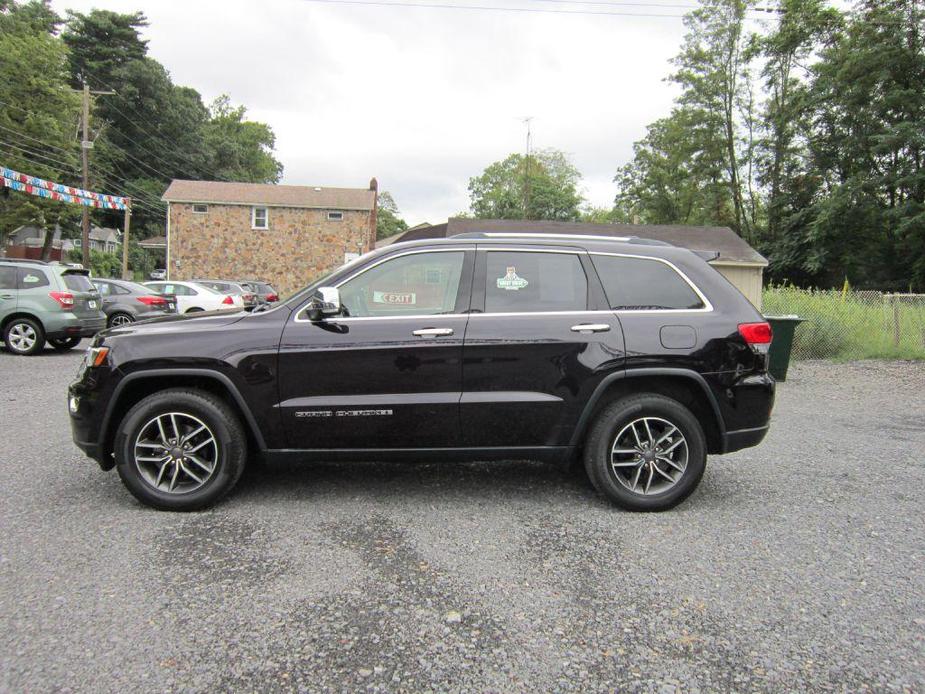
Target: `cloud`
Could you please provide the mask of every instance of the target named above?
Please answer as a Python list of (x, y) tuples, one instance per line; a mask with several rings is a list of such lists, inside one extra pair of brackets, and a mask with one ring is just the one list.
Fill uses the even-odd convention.
[[(277, 135), (277, 155), (285, 165), (284, 183), (338, 186), (365, 186), (372, 175), (393, 195), (408, 222), (439, 221), (468, 207), (467, 182), (488, 164), (524, 147), (523, 116), (533, 116), (534, 146), (565, 150), (585, 176), (584, 187), (592, 204), (609, 205), (614, 195), (613, 174), (631, 155), (632, 142), (643, 137), (645, 125), (668, 112), (676, 89), (664, 81), (683, 34), (681, 19), (462, 11), (418, 8), (324, 4), (293, 0), (221, 0), (140, 2), (125, 0), (71, 0), (52, 3), (56, 10), (89, 11), (93, 6), (125, 12), (142, 9), (151, 21), (146, 33), (150, 54), (166, 66), (176, 83), (194, 87), (208, 100), (224, 92), (247, 107), (251, 117), (270, 123)], [(517, 0), (482, 0), (474, 4), (575, 9), (574, 5), (549, 5)]]

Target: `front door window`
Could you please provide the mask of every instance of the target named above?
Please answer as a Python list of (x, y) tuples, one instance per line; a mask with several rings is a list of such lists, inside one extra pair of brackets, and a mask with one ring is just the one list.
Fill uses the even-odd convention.
[(340, 285), (341, 300), (348, 317), (363, 317), (421, 316), (453, 313), (456, 305), (464, 257), (464, 251), (448, 251), (446, 252), (416, 253), (394, 258), (377, 265)]

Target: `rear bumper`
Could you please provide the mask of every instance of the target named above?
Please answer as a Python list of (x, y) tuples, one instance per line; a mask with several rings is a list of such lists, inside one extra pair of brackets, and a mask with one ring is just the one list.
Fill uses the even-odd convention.
[(91, 337), (106, 327), (106, 317), (101, 313), (99, 318), (81, 318), (74, 316), (68, 319), (60, 319), (46, 324), (46, 337), (51, 338), (84, 337)]
[(724, 434), (723, 449), (724, 454), (755, 446), (761, 443), (769, 430), (769, 424), (761, 427), (728, 431)]

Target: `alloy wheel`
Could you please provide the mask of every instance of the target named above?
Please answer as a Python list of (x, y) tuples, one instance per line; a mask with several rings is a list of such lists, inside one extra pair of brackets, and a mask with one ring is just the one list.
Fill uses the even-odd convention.
[(110, 320), (110, 327), (120, 327), (129, 324), (133, 322), (131, 318), (124, 314), (115, 314)]
[(26, 323), (17, 323), (9, 330), (9, 339), (11, 344), (16, 351), (25, 352), (31, 350), (35, 345), (37, 338), (36, 332), (31, 326)]
[(219, 447), (216, 437), (208, 426), (200, 419), (190, 414), (181, 412), (169, 412), (154, 417), (143, 426), (136, 437), (134, 447), (134, 458), (137, 469), (146, 483), (158, 491), (173, 494), (185, 494), (201, 489), (214, 474), (218, 466)]
[(642, 417), (632, 421), (620, 430), (614, 440), (611, 450), (610, 467), (617, 481), (631, 492), (643, 495), (653, 495), (666, 492), (677, 484), (683, 476), (688, 464), (689, 449), (687, 441), (678, 427), (667, 420), (659, 417)]

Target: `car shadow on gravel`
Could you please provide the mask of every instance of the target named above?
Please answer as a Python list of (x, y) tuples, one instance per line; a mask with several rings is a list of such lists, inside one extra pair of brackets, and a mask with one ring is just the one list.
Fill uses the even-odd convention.
[(464, 497), (485, 498), (551, 495), (600, 500), (582, 471), (566, 469), (566, 465), (529, 461), (477, 462), (446, 462), (408, 461), (404, 462), (316, 462), (249, 465), (238, 485), (229, 497), (228, 501), (315, 496), (338, 496), (403, 499)]

